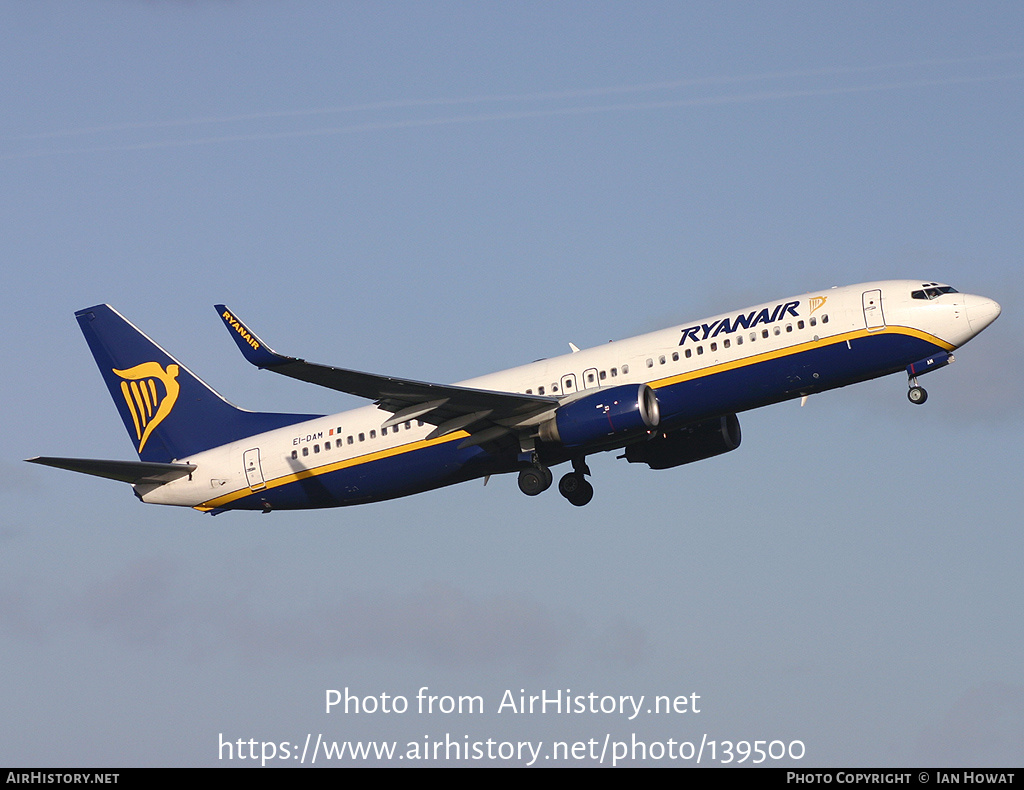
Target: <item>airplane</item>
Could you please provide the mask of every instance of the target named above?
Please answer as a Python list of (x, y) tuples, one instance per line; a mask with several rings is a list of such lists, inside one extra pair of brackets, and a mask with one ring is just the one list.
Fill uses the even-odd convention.
[(255, 367), (371, 400), (373, 404), (334, 415), (251, 412), (232, 405), (108, 305), (89, 307), (75, 314), (139, 457), (139, 461), (38, 457), (27, 461), (130, 483), (142, 502), (191, 507), (214, 515), (228, 510), (271, 511), (342, 506), (382, 501), (498, 474), (517, 473), (520, 491), (533, 497), (552, 486), (551, 467), (568, 462), (572, 470), (559, 479), (558, 490), (572, 505), (585, 506), (595, 495), (586, 458), (598, 452), (621, 450), (620, 458), (661, 471), (735, 450), (742, 440), (737, 413), (903, 371), (908, 375), (908, 400), (922, 405), (928, 397), (917, 378), (954, 362), (953, 352), (992, 323), (1002, 311), (997, 302), (935, 282), (892, 280), (833, 288), (769, 302), (583, 350), (570, 343), (571, 353), (446, 386), (317, 364), (275, 352), (223, 304), (214, 307), (245, 359)]

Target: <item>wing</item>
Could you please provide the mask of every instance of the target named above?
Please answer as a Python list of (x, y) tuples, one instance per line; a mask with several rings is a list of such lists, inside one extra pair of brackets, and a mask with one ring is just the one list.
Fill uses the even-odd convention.
[(368, 373), (313, 363), (280, 354), (272, 350), (250, 330), (225, 305), (215, 305), (217, 311), (245, 358), (255, 366), (310, 383), (373, 400), (378, 407), (394, 414), (381, 425), (386, 428), (415, 418), (436, 426), (428, 438), (436, 438), (461, 429), (471, 434), (459, 447), (482, 444), (535, 425), (551, 414), (559, 406), (556, 398), (429, 383)]

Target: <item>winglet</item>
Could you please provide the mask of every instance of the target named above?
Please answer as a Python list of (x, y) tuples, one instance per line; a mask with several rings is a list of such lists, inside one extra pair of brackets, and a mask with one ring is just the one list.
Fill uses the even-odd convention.
[(244, 325), (236, 315), (224, 305), (215, 305), (216, 310), (247, 361), (260, 368), (273, 367), (293, 360), (274, 351), (269, 347)]

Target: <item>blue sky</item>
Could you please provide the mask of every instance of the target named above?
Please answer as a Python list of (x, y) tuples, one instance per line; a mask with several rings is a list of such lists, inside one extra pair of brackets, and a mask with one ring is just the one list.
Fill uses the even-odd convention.
[[(1024, 12), (1019, 3), (493, 3), (47, 2), (0, 4), (0, 197), (5, 343), (0, 541), (0, 644), (4, 660), (0, 763), (34, 765), (218, 765), (218, 737), (250, 740), (463, 738), (582, 740), (597, 737), (804, 741), (804, 765), (1019, 765), (1024, 754), (1024, 649), (1020, 636), (1021, 287)], [(238, 355), (211, 308), (223, 300), (280, 351), (342, 366), (446, 383), (734, 308), (837, 284), (903, 277), (943, 281), (1001, 302), (1002, 318), (928, 380), (929, 404), (912, 408), (900, 376), (742, 415), (743, 445), (737, 452), (679, 469), (654, 473), (604, 455), (591, 459), (596, 499), (577, 510), (553, 493), (527, 500), (508, 476), (371, 506), (319, 512), (211, 516), (138, 504), (126, 486), (21, 463), (34, 454), (130, 459), (132, 450), (71, 314), (80, 307), (108, 301), (232, 401), (251, 409), (331, 413), (360, 401), (252, 369)], [(497, 715), (503, 691), (568, 689), (614, 695), (701, 694), (702, 713), (668, 717)], [(478, 717), (325, 715), (324, 691), (348, 686), (362, 694), (481, 694), (489, 710)]]

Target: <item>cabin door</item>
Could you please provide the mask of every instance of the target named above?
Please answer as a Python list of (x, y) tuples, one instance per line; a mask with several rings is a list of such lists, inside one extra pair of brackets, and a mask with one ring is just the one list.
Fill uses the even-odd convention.
[(866, 326), (869, 331), (881, 329), (885, 328), (885, 321), (882, 308), (881, 290), (876, 289), (863, 292), (862, 303)]
[(265, 488), (265, 482), (261, 467), (258, 448), (253, 448), (244, 452), (243, 461), (246, 476), (249, 487), (253, 492)]

